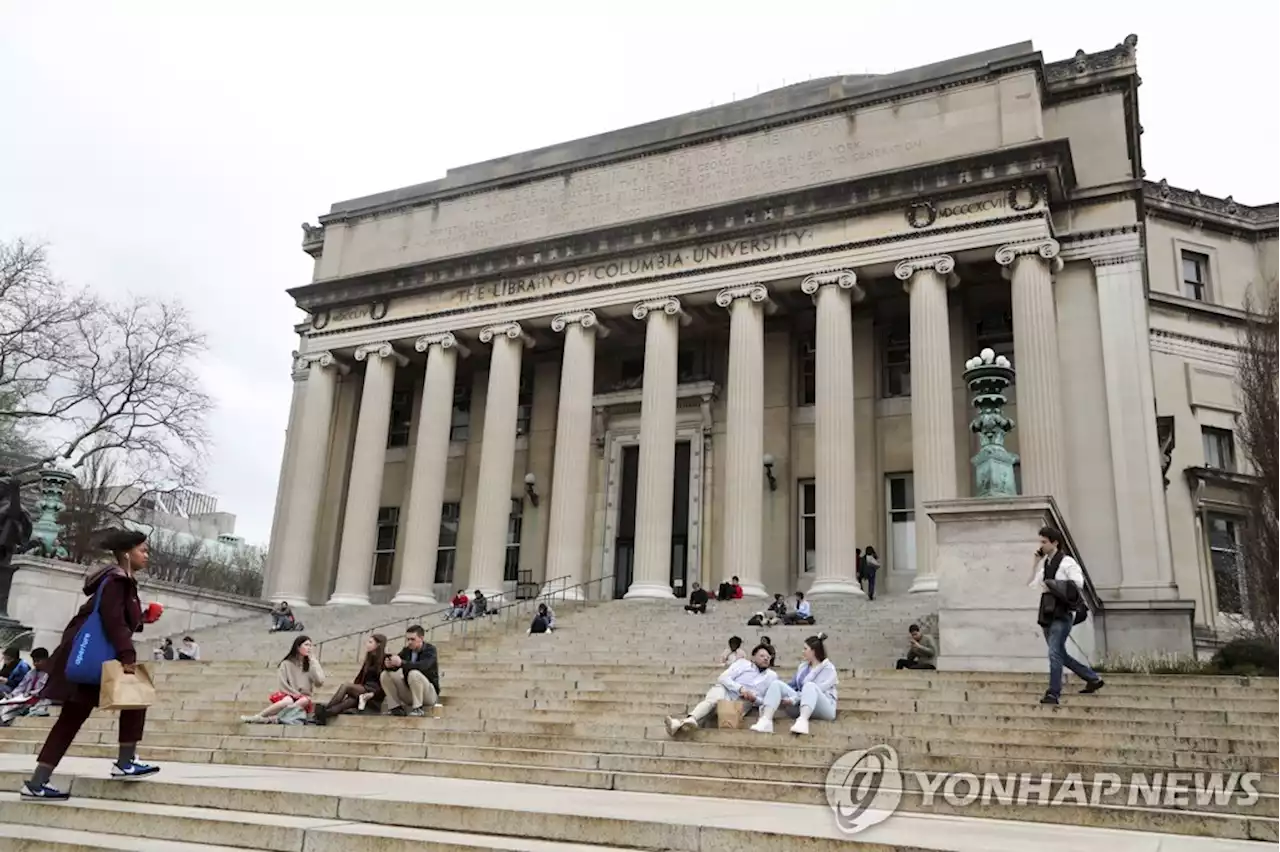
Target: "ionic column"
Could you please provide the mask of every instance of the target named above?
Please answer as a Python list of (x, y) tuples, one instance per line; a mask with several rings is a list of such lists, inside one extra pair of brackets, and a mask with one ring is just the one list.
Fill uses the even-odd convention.
[(815, 434), (817, 565), (810, 596), (836, 595), (859, 596), (864, 595), (856, 579), (855, 478), (852, 301), (864, 297), (853, 270), (835, 270), (809, 276), (801, 283), (802, 291), (814, 297), (816, 304), (816, 366)]
[(405, 536), (400, 582), (392, 603), (434, 604), (433, 583), (447, 466), (457, 359), (459, 354), (466, 356), (468, 352), (449, 331), (420, 337), (415, 343), (415, 350), (427, 353), (408, 503), (403, 515)]
[(286, 532), (292, 481), (294, 474), (302, 419), (305, 413), (308, 367), (299, 361), (298, 353), (294, 351), (292, 376), (293, 384), (289, 417), (287, 425), (280, 472), (263, 580), (264, 589), (270, 593), (277, 588), (276, 576), (279, 570), (279, 562), (283, 552), (283, 543)]
[(286, 527), (281, 539), (282, 549), (269, 598), (276, 601), (285, 600), (292, 606), (307, 606), (316, 539), (316, 529), (328, 458), (333, 409), (338, 372), (346, 373), (350, 368), (337, 361), (330, 351), (303, 354), (298, 360), (299, 367), (305, 366), (308, 372), (302, 418), (299, 429), (295, 473), (291, 480), (284, 511)]
[(367, 605), (376, 542), (377, 516), (380, 502), (395, 368), (407, 364), (407, 359), (396, 351), (389, 342), (362, 345), (355, 350), (354, 359), (367, 362), (356, 429), (341, 540), (335, 589), (329, 601), (329, 605)]
[(565, 333), (557, 419), (547, 551), (545, 593), (562, 593), (563, 598), (579, 600), (583, 597), (582, 588), (572, 588), (586, 579), (585, 529), (590, 470), (593, 411), (595, 340), (599, 327), (596, 315), (589, 310), (555, 316), (552, 321), (552, 331)]
[(745, 596), (768, 597), (762, 582), (763, 538), (763, 459), (764, 309), (771, 304), (765, 286), (747, 285), (723, 290), (716, 296), (716, 304), (730, 310), (730, 334), (727, 401), (724, 540), (722, 561), (725, 578), (737, 574)]
[(910, 297), (911, 403), (913, 456), (913, 487), (915, 499), (916, 573), (910, 592), (935, 592), (938, 587), (936, 568), (937, 545), (934, 524), (924, 509), (925, 501), (955, 498), (956, 494), (956, 461), (947, 285), (949, 276), (954, 282), (954, 258), (944, 255), (903, 261), (895, 269), (895, 276), (902, 281)]
[(1056, 310), (1052, 287), (1052, 273), (1061, 269), (1058, 242), (1050, 239), (1001, 246), (995, 253), (996, 262), (1010, 270), (1005, 274), (1010, 278), (1017, 380), (1017, 405), (1023, 493), (1035, 496), (1053, 496), (1063, 514), (1067, 515), (1067, 482), (1061, 434), (1061, 395)]
[(643, 378), (633, 580), (624, 598), (646, 598), (669, 599), (673, 596), (670, 577), (675, 448), (678, 339), (678, 325), (685, 318), (678, 298), (666, 298), (642, 302), (633, 308), (633, 318), (647, 321)]
[(517, 322), (509, 322), (486, 327), (479, 334), (480, 343), (493, 345), (487, 388), (479, 475), (470, 563), (469, 586), (480, 589), (486, 596), (500, 596), (505, 592), (504, 577), (508, 523), (511, 510), (513, 468), (514, 464), (522, 349), (533, 344)]

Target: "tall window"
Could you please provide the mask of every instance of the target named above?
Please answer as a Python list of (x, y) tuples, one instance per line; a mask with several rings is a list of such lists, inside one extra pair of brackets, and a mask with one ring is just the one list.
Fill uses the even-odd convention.
[(1003, 355), (1012, 362), (1014, 358), (1013, 324), (1011, 311), (993, 311), (986, 314), (976, 324), (975, 342), (978, 351), (989, 347), (998, 355)]
[(398, 517), (399, 511), (398, 507), (382, 507), (378, 510), (374, 559), (374, 569), (373, 586), (386, 586), (391, 584), (397, 539)]
[(387, 447), (402, 447), (408, 445), (412, 418), (412, 408), (413, 392), (409, 389), (395, 390), (391, 397), (390, 418), (387, 443)]
[(529, 434), (531, 421), (533, 394), (533, 366), (527, 362), (522, 364), (519, 383), (516, 432), (517, 436)]
[(471, 376), (462, 376), (455, 382), (453, 400), (453, 407), (451, 421), (450, 440), (464, 442), (469, 440), (471, 419), (470, 414), (472, 390)]
[(884, 336), (884, 350), (882, 392), (884, 397), (911, 396), (911, 374), (909, 324), (905, 323), (897, 323), (888, 327)]
[(813, 333), (808, 333), (799, 337), (797, 358), (798, 364), (797, 390), (798, 394), (797, 405), (802, 406), (813, 406), (816, 401), (816, 341)]
[(1185, 297), (1200, 301), (1207, 301), (1207, 291), (1209, 283), (1209, 257), (1204, 254), (1182, 249), (1181, 254), (1182, 278), (1182, 290)]
[(887, 491), (889, 539), (891, 570), (899, 572), (915, 571), (916, 565), (915, 528), (913, 478), (912, 474), (895, 474), (887, 477), (886, 485)]
[(512, 498), (508, 527), (506, 555), (504, 571), (504, 580), (508, 582), (517, 582), (519, 577), (520, 548), (521, 544), (524, 498)]
[(1245, 590), (1243, 574), (1240, 563), (1239, 542), (1239, 523), (1231, 516), (1210, 513), (1206, 519), (1211, 561), (1218, 602), (1217, 611), (1238, 614), (1242, 612)]
[(460, 517), (460, 503), (442, 503), (442, 510), (434, 583), (453, 585), (456, 562), (457, 546)]
[(799, 532), (798, 536), (802, 571), (807, 573), (816, 570), (816, 489), (814, 479), (799, 481)]
[(1205, 460), (1205, 466), (1211, 468), (1228, 472), (1235, 472), (1234, 443), (1232, 431), (1224, 429), (1209, 427), (1202, 427), (1202, 436)]

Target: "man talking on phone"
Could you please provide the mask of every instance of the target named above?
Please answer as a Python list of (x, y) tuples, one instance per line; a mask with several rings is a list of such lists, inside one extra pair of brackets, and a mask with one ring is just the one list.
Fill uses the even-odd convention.
[(1041, 589), (1038, 619), (1048, 646), (1049, 686), (1040, 704), (1058, 705), (1062, 686), (1062, 670), (1064, 665), (1087, 683), (1080, 693), (1089, 694), (1102, 688), (1105, 681), (1087, 665), (1073, 658), (1066, 650), (1066, 642), (1079, 614), (1088, 615), (1082, 594), (1085, 583), (1082, 569), (1074, 559), (1062, 551), (1062, 532), (1046, 525), (1039, 532), (1039, 548), (1036, 552), (1030, 587)]

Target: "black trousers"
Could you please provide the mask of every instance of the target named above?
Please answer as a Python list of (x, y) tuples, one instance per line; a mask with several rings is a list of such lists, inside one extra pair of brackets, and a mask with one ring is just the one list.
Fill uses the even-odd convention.
[(902, 658), (897, 661), (896, 665), (896, 669), (901, 670), (905, 669), (920, 670), (937, 670), (933, 664), (923, 663), (913, 658)]

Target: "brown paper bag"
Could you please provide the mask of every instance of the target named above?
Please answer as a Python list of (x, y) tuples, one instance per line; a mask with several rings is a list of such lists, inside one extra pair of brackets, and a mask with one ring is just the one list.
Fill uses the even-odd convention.
[(717, 703), (716, 711), (718, 728), (736, 730), (743, 728), (744, 714), (744, 703), (739, 700), (722, 700)]
[(156, 694), (151, 674), (147, 666), (141, 663), (137, 665), (135, 674), (125, 674), (121, 662), (113, 660), (103, 664), (99, 698), (99, 708), (103, 710), (145, 709), (155, 703)]

